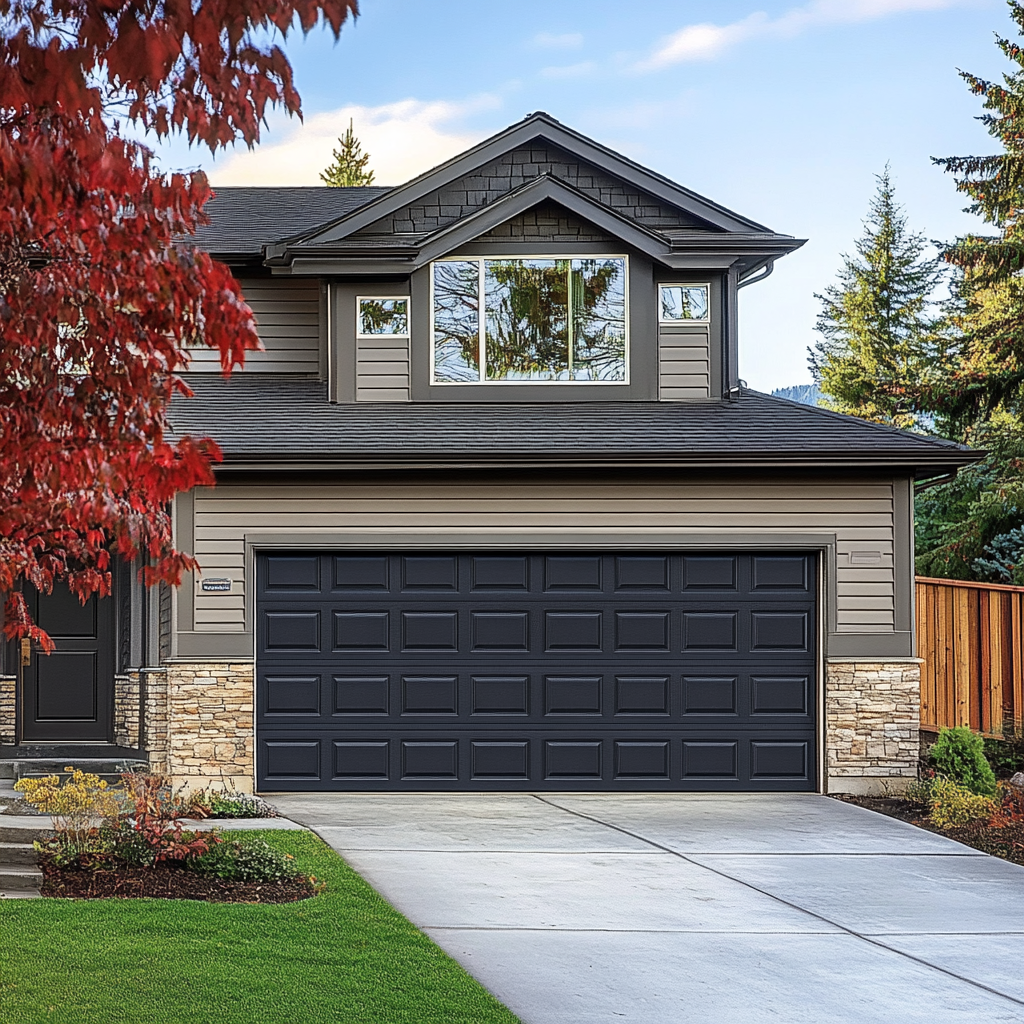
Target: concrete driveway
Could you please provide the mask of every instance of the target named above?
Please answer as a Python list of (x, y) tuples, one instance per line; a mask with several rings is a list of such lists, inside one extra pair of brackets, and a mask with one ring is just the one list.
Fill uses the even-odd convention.
[(863, 809), (819, 796), (589, 795), (309, 795), (274, 796), (282, 813), (313, 828), (390, 901), (528, 1024), (645, 1024), (793, 1022), (879, 1024), (1024, 1022), (1024, 869)]

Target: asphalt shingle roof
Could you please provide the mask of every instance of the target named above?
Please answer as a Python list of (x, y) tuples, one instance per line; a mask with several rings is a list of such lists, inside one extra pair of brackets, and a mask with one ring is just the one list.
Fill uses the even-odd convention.
[(170, 418), (176, 435), (212, 436), (220, 445), (228, 462), (270, 458), (303, 461), (374, 462), (606, 461), (691, 463), (898, 466), (945, 471), (975, 460), (980, 455), (951, 442), (916, 435), (747, 390), (732, 402), (569, 402), (522, 404), (472, 404), (450, 403), (330, 404), (324, 381), (258, 373), (238, 373), (228, 381), (218, 376), (189, 376), (195, 397), (174, 402)]
[(389, 187), (372, 186), (341, 188), (321, 187), (214, 187), (214, 196), (204, 207), (212, 222), (198, 230), (194, 241), (200, 248), (213, 253), (261, 255), (264, 245), (307, 232), (349, 213), (390, 191)]

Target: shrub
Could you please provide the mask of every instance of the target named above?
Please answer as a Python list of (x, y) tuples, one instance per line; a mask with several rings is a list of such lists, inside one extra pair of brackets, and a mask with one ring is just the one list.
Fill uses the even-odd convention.
[(204, 854), (188, 862), (186, 866), (191, 870), (230, 881), (257, 882), (277, 882), (293, 878), (298, 874), (293, 857), (273, 847), (261, 838), (252, 838), (244, 842), (236, 841), (222, 842)]
[(983, 739), (965, 727), (943, 728), (930, 752), (933, 765), (940, 775), (980, 796), (994, 796), (996, 789), (996, 780), (994, 772), (985, 756)]
[(930, 817), (935, 826), (945, 829), (966, 826), (978, 821), (991, 819), (997, 809), (996, 802), (989, 797), (973, 793), (970, 789), (942, 776), (938, 776), (931, 782)]
[(206, 795), (211, 817), (226, 818), (266, 818), (279, 817), (278, 811), (261, 798), (253, 795), (236, 792), (220, 792), (210, 791)]
[(1024, 771), (1024, 737), (1008, 737), (1002, 740), (996, 739), (984, 739), (984, 752), (987, 759), (997, 777), (1009, 777), (1019, 771)]
[(905, 789), (904, 796), (906, 800), (920, 807), (928, 807), (931, 801), (933, 785), (936, 777), (933, 769), (925, 769), (919, 778), (912, 781)]

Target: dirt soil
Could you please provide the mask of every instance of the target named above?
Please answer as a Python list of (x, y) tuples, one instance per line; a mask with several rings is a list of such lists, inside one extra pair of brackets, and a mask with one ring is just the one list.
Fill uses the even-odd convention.
[(992, 827), (983, 821), (959, 828), (941, 829), (930, 822), (920, 807), (903, 799), (888, 797), (868, 797), (840, 795), (835, 798), (911, 823), (918, 827), (949, 838), (972, 848), (1024, 866), (1024, 822), (1017, 822), (1001, 828)]
[(228, 881), (186, 870), (179, 866), (164, 863), (148, 868), (123, 867), (117, 870), (98, 870), (59, 868), (51, 863), (42, 863), (41, 868), (44, 878), (40, 893), (45, 897), (88, 899), (101, 898), (144, 898), (183, 899), (229, 903), (286, 903), (309, 898), (318, 892), (310, 880), (302, 876), (276, 883)]

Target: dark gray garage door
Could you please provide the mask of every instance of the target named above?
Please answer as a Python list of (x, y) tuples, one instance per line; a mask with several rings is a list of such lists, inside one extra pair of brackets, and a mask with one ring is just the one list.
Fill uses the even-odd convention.
[(784, 554), (514, 553), (267, 554), (257, 558), (258, 782), (264, 790), (804, 790), (815, 788), (815, 608), (813, 556)]

